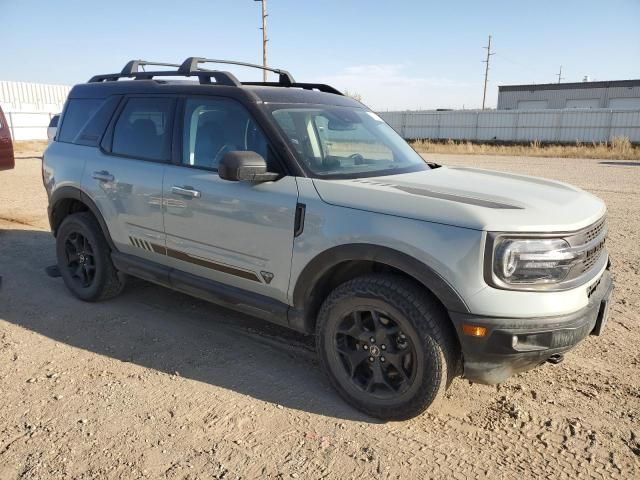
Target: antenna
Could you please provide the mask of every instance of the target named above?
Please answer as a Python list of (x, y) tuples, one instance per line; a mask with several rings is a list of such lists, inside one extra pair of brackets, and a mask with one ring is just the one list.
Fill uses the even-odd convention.
[(561, 66), (560, 64), (559, 73), (555, 75), (558, 77), (558, 83), (562, 83), (560, 82), (566, 78), (562, 77), (562, 64)]

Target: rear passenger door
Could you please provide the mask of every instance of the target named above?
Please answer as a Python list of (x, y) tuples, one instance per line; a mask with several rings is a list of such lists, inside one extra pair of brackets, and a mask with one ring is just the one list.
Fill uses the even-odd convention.
[(119, 251), (133, 254), (157, 262), (163, 262), (165, 243), (162, 208), (162, 190), (164, 170), (171, 157), (172, 133), (176, 99), (168, 96), (130, 96), (124, 98), (110, 123), (99, 148), (88, 149), (82, 184), (85, 191), (89, 194), (100, 210), (108, 226), (110, 234)]
[(284, 171), (266, 137), (249, 112), (241, 103), (228, 98), (194, 96), (185, 99), (182, 106), (183, 114), (175, 120), (181, 123), (181, 157), (178, 163), (167, 166), (164, 182), (165, 222), (167, 254), (173, 267), (181, 271), (247, 290), (286, 302), (291, 263), (296, 205), (298, 195), (296, 179), (292, 176), (283, 176), (276, 181), (263, 183), (235, 182), (223, 180), (218, 176), (218, 165), (224, 154), (230, 151), (250, 150), (261, 154), (268, 163), (270, 171)]

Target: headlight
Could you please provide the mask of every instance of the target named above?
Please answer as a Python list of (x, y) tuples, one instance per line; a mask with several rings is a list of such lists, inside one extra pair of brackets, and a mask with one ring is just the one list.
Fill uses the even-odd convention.
[(560, 239), (549, 238), (531, 239), (499, 237), (494, 245), (493, 263), (492, 268), (493, 273), (498, 280), (508, 285), (520, 286), (546, 284), (561, 282), (567, 277), (569, 271), (576, 262), (579, 255), (571, 249), (567, 241)]

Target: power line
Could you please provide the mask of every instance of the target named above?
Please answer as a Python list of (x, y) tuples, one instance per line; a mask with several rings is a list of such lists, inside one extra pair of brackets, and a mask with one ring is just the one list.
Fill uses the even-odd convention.
[[(267, 13), (266, 0), (254, 0), (260, 2), (261, 2), (261, 11), (262, 25), (261, 29), (263, 34), (263, 67), (268, 67), (267, 56), (267, 44), (268, 40), (267, 33)], [(263, 69), (263, 81), (267, 83), (267, 71)]]
[(491, 51), (491, 41), (492, 37), (490, 34), (488, 38), (488, 43), (487, 47), (482, 47), (487, 50), (486, 60), (483, 61), (486, 65), (485, 71), (483, 97), (482, 106), (483, 111), (485, 109), (486, 93), (488, 78), (489, 67), (490, 57), (496, 53)]
[(565, 79), (562, 76), (562, 65), (560, 65), (559, 72), (559, 73), (555, 75), (558, 77), (558, 83), (561, 83), (561, 80)]

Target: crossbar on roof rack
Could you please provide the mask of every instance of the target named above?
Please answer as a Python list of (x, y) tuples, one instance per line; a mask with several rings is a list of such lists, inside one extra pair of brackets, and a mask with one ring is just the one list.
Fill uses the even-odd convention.
[(211, 59), (200, 57), (188, 57), (182, 64), (178, 70), (180, 72), (186, 75), (192, 74), (195, 72), (200, 71), (199, 64), (204, 63), (215, 63), (241, 66), (269, 71), (279, 75), (279, 84), (282, 86), (292, 86), (295, 82), (294, 78), (288, 71), (249, 63), (229, 60)]
[(138, 59), (129, 61), (121, 71), (121, 75), (126, 76), (138, 73), (138, 68), (146, 66), (157, 66), (174, 67), (178, 67), (181, 65), (171, 63), (155, 62), (146, 61)]

